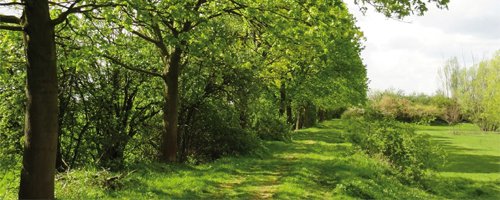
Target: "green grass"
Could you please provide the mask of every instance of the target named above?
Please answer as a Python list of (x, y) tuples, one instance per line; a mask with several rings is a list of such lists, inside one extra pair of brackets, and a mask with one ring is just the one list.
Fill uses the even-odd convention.
[(431, 135), (434, 140), (445, 149), (448, 155), (446, 165), (438, 170), (436, 178), (430, 180), (430, 185), (434, 185), (433, 190), (437, 193), (451, 197), (458, 198), (469, 198), (475, 195), (481, 196), (486, 193), (485, 199), (500, 199), (500, 133), (496, 132), (483, 132), (476, 126), (472, 124), (460, 124), (453, 126), (418, 126), (418, 132)]
[[(302, 130), (293, 133), (293, 142), (264, 142), (264, 149), (259, 155), (225, 158), (209, 163), (200, 165), (145, 163), (130, 166), (122, 172), (116, 173), (92, 169), (78, 169), (57, 175), (56, 195), (58, 199), (500, 199), (499, 164), (500, 153), (496, 144), (500, 135), (491, 133), (485, 134), (477, 131), (475, 127), (468, 125), (453, 127), (419, 126), (418, 130), (432, 135), (450, 154), (449, 163), (437, 172), (429, 174), (422, 185), (407, 185), (398, 178), (397, 172), (391, 169), (389, 165), (379, 159), (368, 157), (342, 138), (342, 120), (324, 122), (317, 127)], [(10, 189), (4, 198), (13, 200), (16, 196), (15, 189)], [(6, 183), (0, 181), (0, 200), (2, 197), (2, 189)]]
[[(116, 183), (108, 183), (104, 180), (117, 175), (93, 171), (74, 171), (64, 175), (60, 175), (57, 183), (57, 198), (64, 199), (163, 199), (167, 198), (180, 199), (224, 199), (228, 198), (245, 199), (264, 199), (269, 198), (288, 199), (375, 198), (409, 198), (418, 197), (422, 199), (427, 199), (434, 196), (413, 187), (402, 184), (393, 175), (393, 171), (385, 164), (356, 151), (350, 143), (343, 142), (339, 128), (339, 122), (327, 122), (320, 128), (313, 128), (295, 132), (293, 142), (265, 142), (265, 152), (259, 156), (252, 156), (221, 159), (215, 162), (196, 166), (189, 165), (143, 164), (131, 167), (134, 171)], [(88, 177), (98, 176), (97, 180)]]

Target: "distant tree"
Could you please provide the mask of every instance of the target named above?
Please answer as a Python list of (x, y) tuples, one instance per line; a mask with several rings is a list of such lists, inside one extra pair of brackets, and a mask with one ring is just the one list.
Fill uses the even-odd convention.
[(482, 61), (477, 65), (472, 66), (468, 68), (461, 68), (452, 72), (451, 84), (454, 98), (456, 98), (466, 118), (477, 124), (485, 131), (492, 131), (498, 129), (500, 126), (500, 118), (498, 102), (500, 102), (500, 78), (500, 54), (498, 51), (491, 60)]
[(363, 12), (367, 10), (369, 5), (370, 6), (374, 7), (376, 11), (381, 13), (388, 17), (392, 17), (400, 19), (410, 15), (423, 15), (428, 9), (429, 4), (435, 4), (436, 7), (441, 9), (446, 8), (450, 0), (354, 0), (355, 4), (358, 4)]
[(445, 96), (453, 98), (457, 89), (458, 85), (458, 73), (457, 73), (460, 69), (461, 67), (459, 63), (457, 58), (455, 57), (456, 58), (449, 59), (443, 67), (438, 70), (438, 75), (442, 85), (442, 92), (443, 90)]

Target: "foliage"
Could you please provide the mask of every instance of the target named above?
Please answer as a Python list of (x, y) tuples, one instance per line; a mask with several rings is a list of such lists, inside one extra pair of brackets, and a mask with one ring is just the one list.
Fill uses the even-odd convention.
[[(202, 0), (174, 1), (122, 1), (79, 0), (70, 2), (64, 1), (51, 2), (47, 5), (52, 19), (50, 29), (54, 28), (57, 47), (58, 111), (58, 123), (57, 136), (57, 145), (45, 148), (57, 150), (56, 168), (61, 171), (83, 167), (100, 168), (119, 171), (136, 162), (152, 163), (160, 156), (165, 157), (165, 143), (175, 147), (177, 136), (179, 149), (175, 149), (169, 158), (179, 156), (181, 162), (199, 162), (212, 161), (224, 156), (246, 154), (258, 148), (262, 142), (257, 137), (274, 140), (290, 140), (290, 125), (295, 122), (297, 128), (313, 126), (317, 121), (317, 116), (329, 110), (364, 104), (366, 100), (367, 82), (366, 69), (360, 57), (363, 35), (343, 1), (301, 1), (295, 0), (259, 1), (241, 0), (208, 1)], [(0, 98), (5, 99), (0, 104), (0, 156), (13, 158), (12, 166), (20, 165), (22, 134), (26, 99), (23, 94), (26, 72), (21, 33), (3, 31), (23, 28), (18, 26), (26, 22), (14, 16), (0, 15), (0, 44)], [(373, 0), (355, 3), (373, 4), (377, 10), (387, 15), (406, 16), (413, 12), (420, 14), (426, 11), (426, 4), (419, 1), (406, 2)], [(25, 1), (0, 4), (18, 12), (28, 5)], [(429, 1), (429, 3), (444, 7), (448, 1)], [(76, 194), (84, 193), (76, 188)], [(260, 102), (267, 104), (261, 108)], [(45, 41), (34, 41), (39, 44)]]
[(291, 132), (290, 125), (287, 123), (285, 118), (271, 115), (268, 115), (264, 114), (263, 116), (259, 117), (254, 126), (258, 136), (262, 139), (264, 140), (281, 141), (290, 141), (291, 139)]
[(197, 163), (211, 161), (225, 156), (236, 155), (243, 155), (253, 152), (260, 144), (260, 140), (252, 133), (240, 127), (239, 120), (239, 116), (235, 109), (219, 109), (225, 107), (224, 102), (216, 100), (211, 100), (197, 108), (197, 114), (192, 117), (192, 121), (188, 126), (183, 129), (181, 144), (182, 158), (187, 160), (188, 158)]
[(375, 156), (382, 156), (382, 159), (386, 160), (406, 178), (410, 180), (419, 181), (423, 178), (426, 169), (436, 169), (444, 163), (444, 151), (430, 140), (428, 136), (415, 133), (415, 129), (409, 125), (404, 124), (391, 120), (370, 120), (354, 119), (349, 122), (347, 129), (349, 139), (370, 155)]
[(395, 119), (404, 122), (412, 122), (420, 124), (434, 124), (442, 122), (442, 123), (455, 124), (461, 120), (462, 113), (458, 103), (455, 99), (447, 97), (441, 94), (430, 96), (423, 94), (418, 94), (406, 95), (401, 92), (397, 92), (389, 90), (379, 92), (375, 92), (371, 95), (369, 108), (376, 111), (385, 117)]
[(364, 117), (365, 115), (365, 109), (357, 107), (351, 107), (344, 111), (341, 116), (341, 119), (347, 119), (345, 120), (354, 119), (359, 119)]
[(497, 105), (500, 100), (500, 73), (500, 52), (497, 52), (491, 60), (483, 61), (476, 65), (466, 68), (462, 68), (458, 63), (456, 59), (451, 59), (448, 64), (444, 67), (444, 71), (449, 71), (451, 79), (446, 80), (447, 83), (445, 89), (451, 91), (452, 96), (459, 104), (465, 118), (477, 124), (485, 131), (492, 131), (497, 130), (500, 126), (500, 106)]
[(0, 152), (1, 158), (16, 158), (22, 153), (22, 144), (24, 122), (24, 114), (26, 98), (24, 90), (25, 76), (26, 71), (24, 65), (25, 60), (22, 55), (21, 35), (8, 32), (0, 32), (0, 43), (2, 44), (2, 48), (0, 48), (0, 98), (3, 101), (0, 101)]
[(414, 14), (419, 15), (423, 15), (428, 9), (428, 4), (433, 3), (439, 8), (447, 8), (447, 4), (451, 1), (449, 0), (430, 0), (426, 1), (420, 0), (355, 0), (354, 2), (358, 4), (360, 3), (363, 5), (361, 9), (366, 11), (367, 9), (366, 5), (372, 5), (376, 11), (383, 13), (385, 16), (389, 17), (402, 18)]

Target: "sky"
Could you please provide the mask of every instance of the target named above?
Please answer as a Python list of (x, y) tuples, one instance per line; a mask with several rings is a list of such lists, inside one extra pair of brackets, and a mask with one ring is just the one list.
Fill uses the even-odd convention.
[(357, 19), (357, 24), (364, 33), (366, 39), (363, 43), (365, 48), (362, 53), (362, 57), (367, 67), (370, 91), (390, 89), (401, 90), (408, 94), (417, 93), (434, 94), (440, 87), (440, 81), (438, 77), (438, 71), (450, 57), (457, 57), (463, 66), (469, 66), (482, 60), (490, 58), (500, 47), (500, 0), (451, 0), (448, 10), (439, 10), (433, 5), (429, 6), (429, 11), (423, 16), (411, 16), (402, 20), (388, 19), (381, 14), (375, 12), (372, 7), (363, 15), (352, 0), (347, 0), (350, 11)]

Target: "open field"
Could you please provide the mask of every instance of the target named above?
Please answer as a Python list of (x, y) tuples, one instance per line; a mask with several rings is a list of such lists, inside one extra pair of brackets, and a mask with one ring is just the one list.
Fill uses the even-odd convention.
[(434, 186), (433, 190), (442, 195), (462, 199), (470, 199), (471, 196), (484, 194), (486, 192), (493, 194), (486, 199), (500, 199), (500, 134), (493, 132), (481, 132), (477, 126), (470, 124), (462, 124), (454, 126), (417, 126), (418, 132), (431, 135), (447, 152), (447, 164), (439, 170), (434, 181), (441, 180), (441, 182), (436, 182), (429, 184)]

